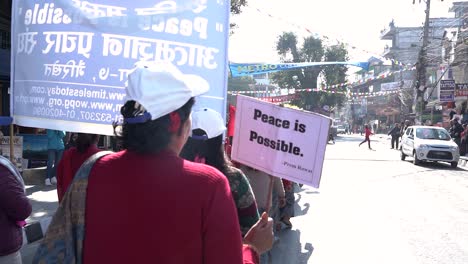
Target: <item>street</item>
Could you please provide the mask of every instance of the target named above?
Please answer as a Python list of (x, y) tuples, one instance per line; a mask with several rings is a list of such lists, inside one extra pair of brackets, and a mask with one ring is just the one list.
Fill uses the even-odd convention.
[(468, 172), (465, 167), (452, 170), (448, 164), (424, 164), (420, 166), (413, 166), (411, 157), (401, 162), (398, 151), (390, 149), (390, 141), (386, 135), (372, 136), (372, 146), (374, 151), (368, 150), (367, 144), (357, 147), (363, 137), (356, 135), (339, 137), (335, 145), (328, 145), (320, 189), (304, 187), (296, 192), (296, 217), (292, 218), (293, 227), (291, 231), (283, 231), (278, 242), (273, 249), (273, 263), (312, 263), (316, 264), (333, 263), (377, 263), (440, 264), (444, 263), (457, 264), (468, 264)]
[[(464, 166), (453, 170), (448, 164), (424, 164), (420, 166), (414, 166), (410, 157), (401, 162), (398, 151), (390, 149), (390, 141), (386, 135), (371, 136), (373, 150), (369, 150), (366, 144), (358, 146), (364, 137), (357, 135), (337, 137), (336, 144), (327, 146), (325, 163), (320, 188), (316, 189), (305, 186), (296, 190), (296, 217), (292, 218), (293, 228), (280, 234), (280, 240), (272, 250), (273, 264), (302, 264), (306, 263), (321, 264), (335, 263), (384, 264), (444, 264), (468, 264), (468, 172)], [(29, 190), (35, 208), (31, 220), (45, 220), (47, 225), (56, 206), (56, 193), (54, 188), (38, 186)], [(23, 263), (31, 263), (38, 242), (22, 247)]]

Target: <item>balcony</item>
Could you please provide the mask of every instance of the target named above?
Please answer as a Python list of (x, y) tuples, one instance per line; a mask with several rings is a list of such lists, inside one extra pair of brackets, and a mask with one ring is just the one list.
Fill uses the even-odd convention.
[(385, 46), (384, 51), (382, 55), (382, 56), (388, 58), (393, 56), (391, 55), (394, 55), (395, 48), (389, 46)]
[(389, 28), (385, 28), (379, 33), (381, 33), (380, 38), (382, 40), (392, 40), (396, 31), (394, 26), (390, 26)]

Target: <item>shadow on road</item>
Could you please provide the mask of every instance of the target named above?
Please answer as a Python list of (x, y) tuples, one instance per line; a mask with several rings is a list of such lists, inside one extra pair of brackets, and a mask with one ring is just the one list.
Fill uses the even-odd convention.
[(55, 187), (57, 186), (53, 186), (37, 185), (27, 185), (26, 188), (27, 195), (30, 195), (36, 192), (41, 191), (51, 191), (57, 188)]
[(296, 197), (298, 197), (295, 202), (294, 207), (294, 215), (297, 216), (306, 215), (310, 208), (310, 204), (309, 203), (305, 203), (302, 209), (300, 205), (299, 204), (300, 199), (301, 201), (302, 195), (300, 194), (296, 194)]
[[(418, 164), (419, 167), (428, 169), (428, 171), (432, 171), (439, 170), (444, 169), (442, 170), (461, 171), (466, 171), (468, 170), (460, 167), (455, 168), (451, 168), (449, 163), (439, 162), (421, 162), (419, 166)], [(405, 160), (404, 162), (413, 163), (413, 161), (411, 157), (410, 156), (409, 160)]]
[[(340, 142), (345, 142), (343, 141), (350, 142), (362, 142), (364, 139), (364, 135), (357, 137), (356, 137), (352, 135), (341, 135), (336, 137), (335, 136), (335, 141)], [(372, 138), (371, 139), (372, 141)]]
[(314, 248), (311, 242), (305, 242), (303, 247), (300, 240), (301, 232), (298, 230), (289, 230), (279, 234), (280, 239), (280, 243), (276, 244), (274, 248), (273, 259), (273, 264), (307, 264), (309, 259), (312, 255)]

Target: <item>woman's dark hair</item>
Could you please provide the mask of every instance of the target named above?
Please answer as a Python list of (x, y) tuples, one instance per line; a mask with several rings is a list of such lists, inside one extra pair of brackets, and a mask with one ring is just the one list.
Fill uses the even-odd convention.
[[(189, 138), (187, 142), (179, 155), (183, 158), (194, 162), (196, 157), (204, 158), (206, 164), (216, 168), (226, 176), (233, 173), (233, 165), (228, 158), (224, 150), (223, 145), (223, 135), (219, 135), (219, 136), (209, 139), (204, 140)], [(206, 133), (200, 129), (196, 129), (192, 131), (192, 135), (199, 136), (206, 136)]]
[[(122, 148), (144, 154), (155, 154), (166, 148), (170, 142), (171, 133), (168, 131), (171, 124), (169, 114), (168, 114), (155, 120), (150, 120), (143, 123), (123, 123), (121, 132), (117, 132), (117, 124), (114, 124), (114, 134), (122, 142)], [(192, 107), (195, 102), (194, 98), (189, 99), (182, 107), (175, 111), (180, 115), (180, 127), (178, 133), (180, 135), (183, 127), (182, 125), (187, 121), (190, 116)], [(121, 113), (124, 118), (132, 118), (140, 114), (135, 107), (136, 102), (132, 100), (133, 101), (127, 101), (121, 109)]]
[(78, 133), (77, 140), (76, 138), (75, 145), (76, 149), (77, 147), (78, 152), (83, 153), (92, 145), (96, 143), (99, 137), (99, 135), (94, 134)]

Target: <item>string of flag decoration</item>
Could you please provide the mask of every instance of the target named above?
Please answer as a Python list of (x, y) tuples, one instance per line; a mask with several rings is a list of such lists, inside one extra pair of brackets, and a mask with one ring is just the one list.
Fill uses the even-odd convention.
[(277, 104), (282, 103), (289, 102), (292, 100), (297, 98), (297, 94), (288, 94), (290, 95), (273, 96), (269, 97), (265, 97), (257, 98), (257, 99), (268, 102)]
[(395, 71), (390, 72), (376, 76), (368, 78), (364, 80), (359, 80), (349, 85), (351, 86), (355, 86), (363, 84), (367, 82), (380, 79), (384, 79), (393, 75), (397, 73), (400, 73), (404, 71), (408, 71), (415, 70), (416, 68), (414, 65), (413, 67), (409, 67), (405, 69), (401, 70)]
[(389, 95), (393, 94), (397, 94), (401, 92), (400, 90), (394, 90), (390, 91), (383, 91), (368, 93), (354, 93), (350, 95), (348, 100), (354, 100), (358, 99), (375, 97)]
[(346, 94), (346, 92), (342, 91), (335, 91), (327, 90), (323, 90), (319, 88), (307, 88), (303, 89), (295, 89), (296, 92), (322, 92), (334, 94)]
[[(346, 94), (346, 92), (342, 91), (336, 91), (322, 90), (318, 88), (307, 88), (305, 89), (295, 89), (289, 93), (292, 94), (293, 94), (297, 92), (319, 92), (335, 94)], [(261, 94), (274, 93), (271, 91), (267, 91), (263, 90), (257, 91), (249, 91), (246, 90), (242, 91), (228, 91), (228, 94), (232, 95), (243, 94)]]
[[(372, 92), (353, 92), (331, 91), (327, 91), (321, 90), (317, 88), (309, 88), (305, 89), (296, 89), (290, 92), (289, 95), (293, 95), (297, 93), (298, 92), (320, 92), (334, 94), (346, 94), (348, 98), (354, 97), (352, 98), (373, 97), (380, 96), (399, 93), (401, 91), (399, 90), (384, 91)], [(228, 91), (228, 94), (232, 95), (243, 94), (260, 94), (273, 93), (270, 91)], [(287, 96), (285, 95), (280, 95), (283, 96)], [(262, 98), (266, 98), (268, 97), (264, 97)]]
[(387, 59), (391, 61), (397, 65), (404, 66), (406, 65), (399, 61), (398, 60), (385, 58), (382, 56), (371, 51), (357, 47), (350, 43), (341, 41), (335, 38), (330, 37), (325, 35), (314, 32), (306, 26), (295, 23), (281, 17), (273, 15), (258, 8), (253, 8), (259, 13), (265, 15), (273, 19), (275, 19), (279, 21), (284, 22), (295, 28), (306, 31), (307, 32), (311, 34), (316, 38), (321, 38), (332, 41), (333, 40), (345, 44), (345, 45), (350, 47), (350, 48), (362, 51), (366, 53), (380, 58)]
[(384, 79), (392, 76), (397, 73), (400, 73), (404, 71), (409, 71), (416, 70), (415, 66), (411, 67), (405, 67), (404, 69), (396, 71), (392, 71), (387, 73), (376, 76), (370, 77), (366, 79), (353, 82), (349, 82), (332, 85), (324, 89), (334, 88), (349, 87), (353, 88), (356, 86), (358, 86), (366, 83), (369, 82), (380, 79)]
[(365, 103), (367, 105), (372, 105), (375, 103), (371, 101), (369, 102), (368, 100), (367, 102), (361, 101), (348, 102), (350, 101), (346, 102), (345, 101), (344, 105), (361, 105)]

